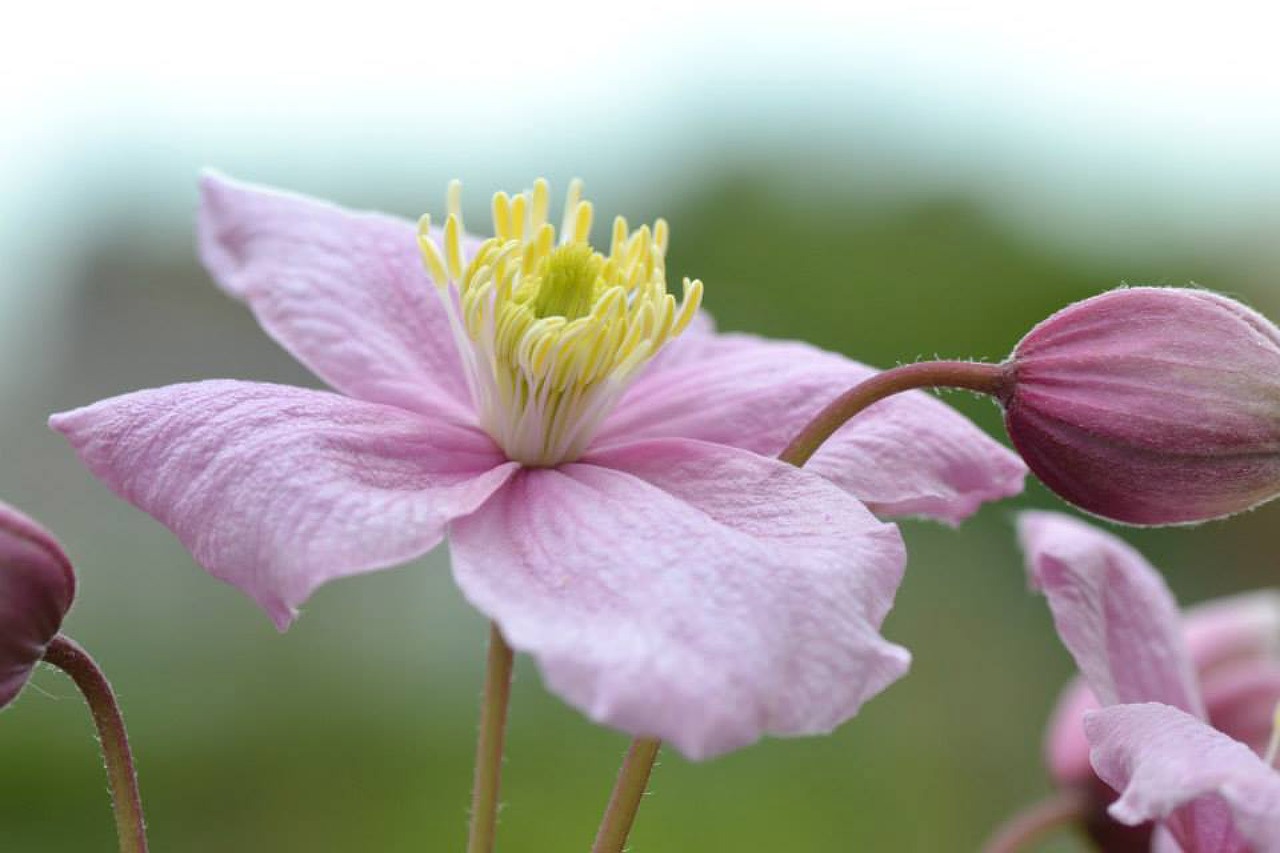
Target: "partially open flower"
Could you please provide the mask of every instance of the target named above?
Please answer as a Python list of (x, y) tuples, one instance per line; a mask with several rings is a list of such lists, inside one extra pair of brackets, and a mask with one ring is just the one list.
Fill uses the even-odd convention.
[(1245, 510), (1280, 495), (1280, 330), (1263, 316), (1232, 300), (1200, 289), (1140, 287), (1115, 290), (1069, 306), (1036, 326), (1017, 346), (1006, 367), (1010, 380), (1003, 398), (1009, 436), (1034, 473), (1063, 498), (1089, 512), (1125, 523), (1156, 525), (1203, 521)]
[(54, 538), (34, 521), (0, 501), (0, 709), (12, 702), (25, 685), (34, 667), (42, 658), (49, 643), (57, 633), (74, 597), (75, 579), (70, 563)]
[(1057, 787), (1082, 792), (1086, 805), (1082, 816), (1092, 837), (1107, 851), (1146, 849), (1153, 821), (1158, 822), (1156, 837), (1171, 836), (1182, 851), (1280, 850), (1280, 778), (1264, 761), (1280, 696), (1280, 595), (1272, 589), (1203, 604), (1182, 614), (1159, 573), (1122, 540), (1078, 520), (1054, 513), (1030, 512), (1019, 517), (1019, 530), (1032, 584), (1047, 596), (1059, 635), (1079, 665), (1084, 682), (1073, 683), (1061, 699), (1050, 726), (1046, 759)]

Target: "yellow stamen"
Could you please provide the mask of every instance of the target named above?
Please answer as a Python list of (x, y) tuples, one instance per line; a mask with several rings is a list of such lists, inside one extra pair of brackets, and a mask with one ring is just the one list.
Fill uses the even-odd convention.
[(419, 219), (418, 232), (419, 246), (423, 256), (428, 272), (438, 287), (444, 287), (448, 286), (449, 276), (446, 271), (445, 262), (433, 240), (429, 237), (430, 221), (430, 216), (425, 214)]
[(531, 465), (554, 465), (580, 457), (603, 420), (637, 373), (666, 343), (685, 331), (702, 300), (702, 282), (685, 279), (681, 302), (666, 290), (665, 257), (669, 228), (663, 219), (630, 232), (624, 218), (614, 219), (607, 256), (590, 247), (593, 206), (581, 198), (581, 182), (570, 183), (559, 236), (549, 221), (549, 187), (540, 178), (530, 190), (512, 197), (500, 192), (492, 198), (493, 238), (483, 242), (471, 258), (465, 258), (459, 183), (449, 184), (448, 213), (440, 247), (429, 232), (429, 217), (419, 220), (419, 238), (425, 266), (438, 285), (461, 355), (481, 423), (512, 459)]
[(461, 224), (459, 216), (454, 213), (450, 213), (446, 221), (444, 238), (445, 244), (445, 255), (450, 278), (456, 280), (461, 277), (463, 268), (463, 255), (461, 243)]

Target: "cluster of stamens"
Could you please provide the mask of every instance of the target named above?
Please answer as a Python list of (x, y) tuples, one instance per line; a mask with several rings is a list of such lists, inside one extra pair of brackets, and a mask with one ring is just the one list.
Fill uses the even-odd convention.
[(570, 184), (559, 235), (548, 221), (549, 187), (541, 178), (532, 189), (512, 197), (500, 192), (492, 200), (493, 236), (466, 257), (458, 181), (449, 185), (447, 217), (443, 229), (431, 234), (429, 216), (419, 220), (419, 245), (449, 317), (481, 424), (514, 461), (545, 467), (578, 458), (630, 382), (661, 348), (687, 328), (701, 302), (702, 282), (685, 278), (682, 301), (667, 292), (665, 269), (668, 227), (662, 219), (632, 231), (622, 217), (615, 218), (609, 255), (594, 250), (588, 242), (594, 212), (576, 180)]

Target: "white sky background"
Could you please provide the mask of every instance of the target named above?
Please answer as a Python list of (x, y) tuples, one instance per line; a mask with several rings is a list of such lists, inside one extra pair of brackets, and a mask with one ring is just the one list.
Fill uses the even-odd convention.
[(498, 185), (524, 186), (536, 174), (586, 174), (600, 195), (676, 191), (691, 156), (713, 146), (784, 151), (788, 139), (822, 140), (832, 151), (871, 132), (925, 186), (960, 185), (998, 196), (1001, 216), (1099, 243), (1137, 215), (1207, 239), (1244, 229), (1280, 229), (1280, 15), (1253, 3), (972, 3), (650, 2), (615, 7), (602, 3), (280, 3), (231, 1), (197, 5), (155, 2), (23, 5), (7, 13), (0, 53), (0, 387), (23, 341), (10, 331), (55, 296), (63, 245), (113, 212), (122, 196), (173, 234), (188, 234), (194, 172), (205, 165), (355, 202), (389, 196), (438, 210), (443, 178), (460, 173), (482, 199)]

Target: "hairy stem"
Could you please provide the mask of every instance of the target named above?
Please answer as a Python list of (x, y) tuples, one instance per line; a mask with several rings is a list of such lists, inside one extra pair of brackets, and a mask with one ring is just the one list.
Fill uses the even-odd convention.
[(960, 361), (934, 361), (904, 365), (874, 375), (837, 397), (814, 417), (779, 455), (779, 459), (802, 467), (826, 440), (850, 419), (880, 400), (904, 391), (925, 388), (960, 388), (996, 396), (1002, 395), (1008, 381), (1006, 370), (1000, 365)]
[(1011, 853), (1028, 848), (1034, 843), (1063, 826), (1083, 819), (1087, 805), (1087, 798), (1081, 791), (1067, 790), (1050, 796), (1013, 817), (995, 831), (982, 847), (983, 853)]
[(145, 822), (133, 759), (124, 722), (114, 694), (104, 674), (86, 650), (68, 636), (58, 634), (46, 649), (45, 662), (60, 669), (70, 677), (81, 693), (90, 709), (97, 732), (107, 773), (119, 843), (120, 853), (147, 853), (147, 843)]
[(475, 772), (472, 798), (468, 853), (491, 853), (495, 841), (503, 746), (512, 672), (513, 652), (503, 637), (497, 625), (492, 623), (490, 629), (485, 682), (477, 743)]
[(592, 849), (592, 853), (622, 853), (636, 816), (640, 802), (646, 790), (653, 766), (661, 746), (661, 740), (636, 737), (629, 748), (620, 771), (607, 808)]

